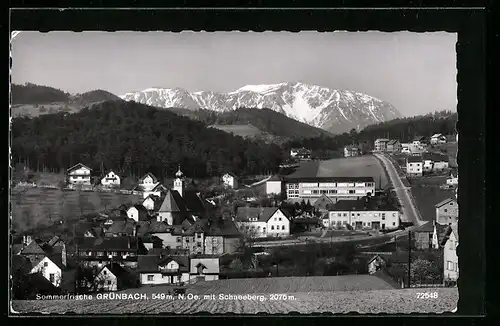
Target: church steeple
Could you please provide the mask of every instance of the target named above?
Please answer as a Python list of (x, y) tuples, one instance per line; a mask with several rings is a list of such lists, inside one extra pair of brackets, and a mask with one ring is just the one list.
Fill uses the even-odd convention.
[(182, 196), (183, 196), (184, 184), (184, 177), (179, 164), (178, 169), (178, 170), (175, 175), (177, 177), (174, 180), (173, 190), (175, 190)]

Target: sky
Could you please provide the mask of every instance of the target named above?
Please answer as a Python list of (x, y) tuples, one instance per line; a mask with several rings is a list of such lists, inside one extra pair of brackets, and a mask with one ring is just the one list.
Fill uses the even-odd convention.
[(456, 63), (457, 34), (444, 32), (428, 33), (396, 32), (389, 33), (377, 32), (263, 32), (185, 32), (179, 33), (157, 32), (57, 32), (43, 33), (22, 31), (12, 41), (12, 83), (22, 84), (28, 82), (58, 88), (71, 93), (80, 93), (101, 88), (117, 95), (154, 87), (172, 88), (179, 87), (192, 92), (204, 90), (227, 93), (249, 84), (268, 84), (297, 81), (335, 89), (346, 89), (370, 95), (390, 103), (404, 116), (412, 116), (442, 110), (456, 111), (457, 100)]

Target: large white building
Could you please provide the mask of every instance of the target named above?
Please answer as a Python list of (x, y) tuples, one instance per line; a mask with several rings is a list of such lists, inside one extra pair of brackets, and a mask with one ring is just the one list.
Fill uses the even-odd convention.
[(323, 224), (325, 227), (342, 229), (343, 228), (347, 228), (348, 225), (355, 229), (391, 229), (399, 227), (400, 223), (400, 213), (398, 209), (389, 205), (378, 206), (375, 200), (371, 198), (366, 197), (358, 200), (342, 200), (337, 202), (329, 211), (327, 217), (323, 218)]
[(285, 179), (287, 199), (309, 199), (314, 200), (320, 197), (324, 194), (331, 198), (335, 202), (341, 199), (358, 199), (369, 194), (374, 196), (375, 190), (375, 182), (373, 177), (313, 177), (309, 178), (295, 177), (290, 177)]
[(290, 216), (284, 211), (275, 207), (239, 207), (236, 212), (235, 223), (242, 233), (254, 238), (265, 237), (271, 237), (290, 236)]

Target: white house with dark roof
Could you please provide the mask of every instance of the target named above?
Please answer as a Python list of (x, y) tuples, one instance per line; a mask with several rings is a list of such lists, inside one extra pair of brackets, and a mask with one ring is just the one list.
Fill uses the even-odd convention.
[(159, 183), (157, 178), (151, 173), (148, 172), (148, 173), (141, 178), (139, 180), (138, 184), (137, 189), (145, 192), (153, 190)]
[(175, 284), (189, 281), (190, 277), (190, 272), (189, 258), (186, 256), (174, 256), (152, 255), (142, 255), (138, 257), (138, 271), (141, 285), (168, 284)]
[(112, 263), (105, 266), (99, 271), (94, 280), (96, 290), (109, 292), (113, 291), (117, 291), (122, 289), (127, 288), (127, 285), (133, 285), (132, 278), (129, 272), (123, 267), (116, 263)]
[(421, 156), (408, 156), (406, 159), (406, 175), (414, 177), (418, 177), (423, 175), (423, 161)]
[(290, 236), (290, 228), (291, 220), (289, 215), (284, 211), (276, 207), (239, 207), (236, 212), (235, 223), (242, 233), (252, 237), (271, 237)]
[(432, 135), (430, 139), (430, 143), (433, 144), (443, 144), (447, 142), (447, 137), (444, 135), (440, 133), (439, 133)]
[(238, 177), (234, 174), (230, 172), (226, 173), (222, 176), (222, 181), (224, 185), (233, 189), (238, 189), (239, 185)]
[(72, 167), (67, 170), (67, 180), (69, 184), (78, 185), (91, 185), (91, 173), (92, 169), (90, 167), (86, 166), (81, 163), (78, 163)]
[(127, 213), (128, 218), (132, 219), (137, 222), (140, 221), (145, 221), (149, 219), (149, 216), (148, 211), (143, 205), (137, 204), (128, 208)]
[(121, 183), (121, 179), (119, 175), (113, 171), (109, 171), (101, 180), (101, 185), (107, 187), (119, 187)]
[(157, 211), (160, 207), (162, 202), (162, 198), (159, 196), (152, 194), (151, 194), (145, 198), (142, 202), (142, 205), (149, 211)]
[(62, 281), (62, 269), (64, 268), (62, 264), (57, 264), (48, 257), (46, 256), (41, 259), (35, 260), (30, 260), (32, 264), (32, 268), (30, 274), (36, 273), (40, 273), (55, 286), (60, 288)]

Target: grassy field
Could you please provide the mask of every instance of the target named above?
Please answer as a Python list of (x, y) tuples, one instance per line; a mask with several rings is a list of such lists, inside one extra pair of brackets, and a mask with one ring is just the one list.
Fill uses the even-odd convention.
[(22, 191), (12, 190), (11, 197), (11, 205), (13, 221), (22, 228), (26, 223), (26, 217), (35, 223), (47, 221), (50, 215), (55, 220), (59, 219), (61, 215), (68, 216), (72, 216), (81, 215), (80, 207), (82, 207), (85, 213), (90, 213), (96, 211), (101, 211), (107, 208), (117, 207), (122, 204), (129, 203), (134, 203), (141, 199), (139, 195), (129, 195), (113, 193), (97, 192), (89, 192), (65, 191), (57, 189), (35, 188), (28, 188)]
[(379, 187), (379, 177), (381, 180), (381, 187), (384, 188), (389, 184), (384, 170), (377, 159), (372, 155), (357, 156), (359, 157), (342, 158), (323, 161), (320, 161), (316, 176), (321, 177), (342, 177), (346, 176), (359, 177), (373, 177), (376, 183), (376, 187)]
[(52, 104), (47, 104), (33, 105), (29, 104), (17, 105), (12, 106), (11, 112), (13, 117), (24, 116), (28, 116), (35, 117), (44, 114), (48, 114), (55, 113), (63, 111), (70, 113), (75, 113), (79, 111), (79, 108), (75, 106), (69, 105), (68, 104), (66, 109), (64, 103), (50, 103)]
[(243, 125), (215, 125), (209, 126), (213, 128), (214, 128), (243, 137), (254, 137), (262, 134), (262, 131), (260, 130), (256, 127), (250, 124), (247, 124)]
[[(278, 292), (286, 295), (277, 300), (270, 300), (269, 294), (263, 294), (250, 299), (230, 300), (222, 300), (216, 294), (215, 299), (202, 298), (189, 300), (174, 299), (154, 300), (150, 297), (145, 300), (101, 300), (95, 299), (82, 301), (64, 300), (13, 301), (12, 309), (19, 313), (37, 312), (42, 313), (59, 313), (72, 312), (81, 314), (104, 313), (138, 313), (151, 314), (160, 313), (183, 314), (191, 314), (199, 312), (218, 313), (254, 314), (256, 313), (283, 314), (294, 312), (307, 314), (312, 313), (340, 313), (357, 312), (362, 314), (379, 313), (437, 313), (450, 312), (456, 308), (458, 301), (458, 288), (438, 288), (436, 289), (408, 289), (334, 292), (329, 291), (319, 292), (295, 292), (291, 298), (287, 292)], [(417, 299), (417, 293), (437, 293), (437, 299)]]
[(445, 177), (431, 177), (427, 178), (421, 178), (412, 180), (411, 192), (414, 198), (423, 220), (428, 221), (435, 219), (435, 205), (445, 199), (456, 196), (454, 190), (441, 189), (438, 185), (445, 183)]

